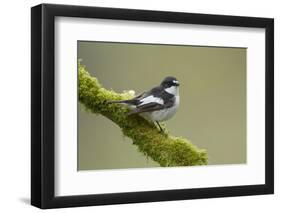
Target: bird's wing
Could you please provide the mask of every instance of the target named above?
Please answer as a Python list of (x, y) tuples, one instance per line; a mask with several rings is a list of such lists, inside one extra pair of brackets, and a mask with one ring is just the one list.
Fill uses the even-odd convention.
[(171, 107), (173, 103), (174, 102), (168, 102), (164, 104), (160, 104), (156, 102), (152, 102), (138, 106), (127, 114), (129, 115), (136, 114), (146, 112), (150, 112), (160, 110)]
[(149, 103), (139, 106), (128, 113), (128, 115), (136, 114), (146, 112), (154, 111), (164, 109), (164, 105), (158, 103), (152, 102), (150, 103)]

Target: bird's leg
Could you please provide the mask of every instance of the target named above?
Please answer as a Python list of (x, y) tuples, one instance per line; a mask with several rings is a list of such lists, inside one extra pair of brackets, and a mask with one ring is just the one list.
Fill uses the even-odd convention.
[(157, 120), (156, 122), (157, 124), (160, 129), (160, 132), (163, 132), (163, 130), (161, 126)]

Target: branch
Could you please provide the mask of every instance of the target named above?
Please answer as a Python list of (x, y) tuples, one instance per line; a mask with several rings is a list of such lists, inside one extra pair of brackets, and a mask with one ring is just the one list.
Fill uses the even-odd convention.
[(177, 137), (166, 134), (160, 132), (153, 123), (149, 122), (140, 116), (139, 115), (125, 116), (129, 109), (123, 105), (119, 104), (109, 104), (108, 100), (120, 100), (132, 98), (131, 94), (127, 92), (120, 94), (110, 90), (103, 88), (96, 78), (91, 76), (90, 75), (84, 66), (79, 63), (79, 100), (85, 107), (87, 109), (96, 114), (100, 114), (106, 117), (118, 125), (121, 129), (124, 135), (132, 139), (134, 145), (138, 146), (138, 150), (151, 158), (162, 166), (182, 166), (203, 165), (207, 164), (207, 154), (206, 150), (201, 150), (196, 147), (187, 140), (181, 137)]

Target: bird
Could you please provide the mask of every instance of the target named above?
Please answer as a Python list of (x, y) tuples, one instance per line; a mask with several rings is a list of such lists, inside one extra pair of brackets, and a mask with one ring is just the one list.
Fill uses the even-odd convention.
[(134, 98), (127, 100), (121, 100), (109, 101), (109, 103), (125, 104), (128, 105), (131, 111), (127, 113), (128, 116), (138, 114), (147, 120), (154, 122), (157, 124), (162, 133), (163, 130), (159, 122), (166, 121), (173, 117), (177, 111), (179, 107), (180, 102), (179, 89), (179, 82), (174, 76), (169, 76), (164, 78), (159, 86), (154, 87), (150, 90), (142, 93)]

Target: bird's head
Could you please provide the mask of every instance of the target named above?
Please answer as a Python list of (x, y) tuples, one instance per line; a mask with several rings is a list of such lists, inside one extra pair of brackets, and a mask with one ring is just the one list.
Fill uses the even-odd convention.
[(167, 77), (161, 82), (161, 86), (166, 90), (166, 92), (176, 95), (178, 92), (179, 82), (175, 77), (169, 76)]

